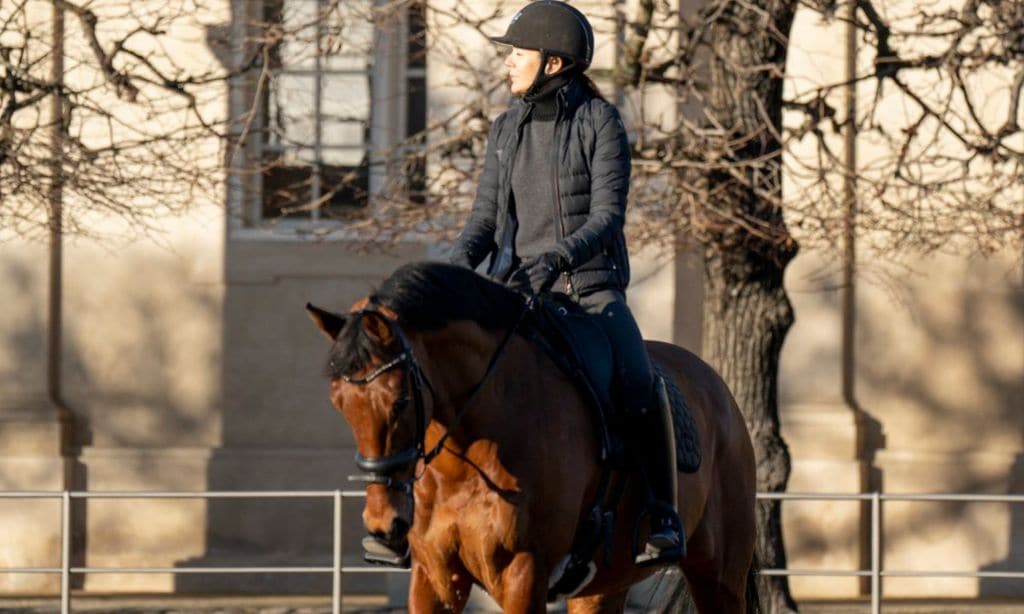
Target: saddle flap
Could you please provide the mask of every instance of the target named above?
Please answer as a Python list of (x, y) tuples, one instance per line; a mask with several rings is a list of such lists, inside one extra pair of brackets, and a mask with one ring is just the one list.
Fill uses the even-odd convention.
[(568, 297), (563, 294), (555, 293), (541, 299), (537, 312), (545, 338), (552, 344), (554, 352), (559, 353), (569, 361), (569, 369), (578, 369), (597, 396), (603, 412), (607, 415), (613, 407), (611, 389), (614, 367), (612, 346), (600, 325), (594, 321), (594, 316), (587, 313)]

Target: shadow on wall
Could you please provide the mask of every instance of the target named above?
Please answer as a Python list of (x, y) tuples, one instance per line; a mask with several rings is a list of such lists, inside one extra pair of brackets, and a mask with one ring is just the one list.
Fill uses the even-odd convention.
[[(1007, 555), (1004, 559), (983, 567), (981, 571), (992, 572), (1024, 572), (1024, 503), (1017, 503), (1010, 506), (1010, 520)], [(987, 578), (980, 580), (979, 593), (981, 597), (1008, 595), (1019, 595), (1022, 591), (1020, 579)], [(1019, 374), (1014, 393), (1009, 394), (1010, 402), (1005, 408), (1016, 418), (1018, 431), (1024, 432), (1021, 415), (1021, 407), (1024, 402), (1024, 374)], [(1024, 494), (1024, 454), (1018, 454), (1007, 480), (1007, 494)], [(1015, 312), (1019, 317), (1016, 329), (1024, 338), (1024, 289), (1019, 289), (1015, 296)]]
[[(203, 490), (205, 485), (197, 468), (205, 463), (205, 446), (213, 445), (219, 401), (219, 339), (209, 343), (207, 330), (216, 330), (220, 306), (217, 288), (191, 281), (188, 261), (161, 251), (138, 250), (126, 256), (82, 246), (68, 262), (64, 301), (64, 394), (74, 411), (73, 451), (78, 457), (74, 488), (93, 491)], [(76, 499), (73, 514), (82, 534), (81, 555), (91, 567), (163, 566), (201, 551), (195, 521), (202, 518), (206, 503), (197, 499), (89, 499)], [(168, 581), (149, 575), (93, 574), (83, 580), (88, 591), (162, 590)]]
[[(4, 326), (2, 343), (3, 353), (7, 355), (4, 368), (0, 367), (0, 381), (18, 385), (11, 392), (16, 394), (20, 392), (41, 395), (46, 393), (46, 337), (47, 333), (45, 291), (37, 290), (37, 286), (45, 284), (47, 280), (39, 275), (42, 271), (34, 271), (23, 263), (10, 258), (0, 261), (4, 267), (0, 271), (0, 286), (10, 293), (4, 297), (5, 320), (23, 315), (23, 321), (17, 326)], [(21, 390), (25, 383), (39, 390)]]
[[(981, 568), (982, 572), (1009, 572), (1024, 573), (1024, 503), (1012, 504), (1010, 509), (1009, 546), (1006, 558)], [(979, 595), (983, 597), (1012, 595), (1021, 595), (1021, 580), (1005, 578), (984, 578), (979, 581)], [(1009, 480), (1008, 494), (1024, 494), (1024, 455), (1019, 455), (1014, 463)]]
[[(887, 488), (907, 491), (907, 483), (923, 484), (913, 490), (997, 494), (1024, 494), (1024, 462), (1020, 454), (1024, 433), (1024, 412), (1020, 412), (1024, 391), (1024, 355), (1016, 355), (1024, 346), (1024, 287), (1007, 275), (999, 282), (994, 279), (965, 282), (965, 288), (935, 294), (926, 289), (909, 292), (906, 306), (914, 320), (901, 332), (901, 316), (889, 319), (874, 314), (860, 351), (858, 387), (865, 405), (885, 423), (886, 431), (901, 442), (890, 443), (894, 452), (908, 452), (901, 485), (895, 486), (896, 476), (886, 477)], [(983, 571), (1024, 571), (1024, 504), (1008, 507), (1009, 524), (1005, 547), (985, 517), (996, 503), (893, 503), (888, 509), (902, 509), (909, 514), (903, 521), (887, 520), (885, 551), (905, 560), (914, 555), (909, 550), (897, 553), (901, 542), (918, 543), (928, 535), (946, 535), (959, 545), (949, 547), (947, 559), (928, 564), (935, 568), (961, 570), (969, 567), (975, 552), (965, 552), (966, 565), (951, 548), (977, 547), (989, 551), (1006, 551), (1005, 559), (979, 569)], [(980, 579), (979, 597), (1022, 596), (1024, 587), (1019, 579)], [(957, 459), (978, 453), (997, 459), (1018, 454), (1015, 462), (1004, 470), (998, 460), (982, 469)], [(907, 347), (900, 347), (901, 339), (909, 339)], [(925, 472), (911, 478), (910, 470)], [(938, 464), (947, 453), (951, 460)], [(880, 467), (887, 474), (893, 467)]]
[[(44, 257), (32, 262), (33, 266), (15, 257), (5, 257), (0, 260), (0, 286), (5, 294), (3, 308), (8, 319), (0, 331), (0, 381), (6, 384), (0, 389), (0, 394), (12, 394), (13, 404), (2, 408), (17, 412), (22, 409), (33, 412), (37, 407), (19, 408), (18, 401), (52, 403), (48, 387), (48, 340), (49, 332), (47, 295), (48, 273)], [(86, 541), (86, 502), (80, 498), (72, 501), (73, 518), (71, 544), (72, 566), (84, 566)], [(64, 488), (76, 490), (85, 488), (85, 468), (72, 457), (67, 480), (63, 484)], [(76, 363), (81, 360), (81, 354), (73, 341), (65, 337), (63, 341), (63, 364)], [(16, 513), (31, 525), (33, 515), (41, 510), (30, 502), (16, 508)], [(46, 475), (46, 486), (18, 485), (17, 490), (52, 490), (52, 475)], [(42, 530), (55, 531), (46, 540), (59, 543), (59, 524), (47, 524)], [(75, 428), (80, 421), (79, 414), (62, 399), (65, 408), (72, 416), (71, 429)], [(76, 454), (75, 435), (71, 433), (71, 448), (62, 452), (69, 457)], [(72, 588), (82, 588), (84, 577), (76, 575), (71, 578)], [(28, 248), (42, 251), (46, 249), (33, 245)], [(44, 418), (55, 418), (55, 415), (45, 414)], [(49, 407), (46, 411), (56, 411), (56, 407)], [(48, 446), (56, 442), (43, 442)]]
[[(218, 372), (220, 356), (218, 350), (210, 344), (196, 345), (196, 329), (215, 321), (220, 304), (216, 297), (208, 292), (192, 292), (177, 286), (171, 292), (175, 297), (163, 295), (164, 291), (121, 283), (117, 288), (117, 306), (97, 308), (85, 322), (75, 323), (76, 313), (65, 311), (66, 329), (82, 337), (77, 342), (72, 334), (65, 334), (65, 373), (67, 395), (80, 410), (76, 416), (74, 447), (79, 448), (95, 445), (105, 448), (145, 449), (156, 447), (187, 447), (211, 443), (209, 411), (217, 406), (216, 391), (211, 389), (206, 374)], [(153, 478), (151, 484), (163, 484), (160, 474), (143, 475), (139, 479)], [(143, 263), (137, 266), (160, 271), (163, 263)], [(87, 356), (80, 356), (73, 348), (90, 346)]]
[[(341, 312), (370, 288), (367, 281), (340, 276), (302, 275), (303, 259), (287, 253), (288, 245), (250, 245), (244, 257), (229, 252), (228, 271), (241, 271), (226, 284), (222, 310), (222, 445), (214, 450), (206, 470), (209, 490), (294, 490), (327, 491), (351, 488), (345, 477), (355, 473), (353, 449), (344, 419), (330, 406), (325, 366), (329, 344), (311, 322), (304, 308), (307, 301)], [(195, 566), (251, 565), (272, 566), (332, 566), (333, 499), (302, 498), (282, 500), (211, 500), (207, 508), (206, 554), (180, 564)], [(177, 576), (175, 586), (178, 592), (305, 593), (330, 593), (330, 574), (217, 574)], [(345, 499), (342, 512), (345, 564), (361, 562), (361, 499)], [(367, 579), (346, 582), (346, 592), (384, 591), (384, 578)], [(282, 266), (283, 274), (254, 269), (263, 255)], [(329, 244), (320, 257), (334, 257)], [(291, 260), (296, 260), (296, 274), (288, 273)]]

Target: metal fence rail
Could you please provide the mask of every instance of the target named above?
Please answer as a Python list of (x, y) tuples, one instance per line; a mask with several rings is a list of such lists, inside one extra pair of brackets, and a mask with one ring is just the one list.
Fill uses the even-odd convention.
[[(0, 492), (0, 499), (59, 499), (61, 504), (61, 567), (0, 567), (0, 574), (59, 574), (61, 578), (61, 614), (70, 614), (70, 577), (76, 574), (238, 574), (253, 573), (276, 574), (332, 574), (332, 613), (341, 613), (342, 575), (348, 573), (402, 573), (407, 570), (382, 567), (342, 565), (342, 503), (344, 498), (362, 498), (366, 494), (360, 490), (335, 490), (329, 491), (142, 491), (135, 492), (43, 491)], [(120, 568), (71, 566), (71, 551), (72, 499), (329, 499), (333, 501), (332, 566), (310, 566), (162, 567), (130, 567)], [(881, 579), (885, 577), (927, 577), (1024, 579), (1024, 571), (992, 571), (932, 570), (924, 571), (883, 569), (881, 561), (881, 507), (883, 501), (997, 503), (1024, 504), (1024, 495), (939, 494), (831, 493), (758, 493), (758, 500), (839, 501), (870, 502), (870, 569), (761, 569), (759, 574), (775, 576), (870, 577), (872, 614), (881, 614)]]

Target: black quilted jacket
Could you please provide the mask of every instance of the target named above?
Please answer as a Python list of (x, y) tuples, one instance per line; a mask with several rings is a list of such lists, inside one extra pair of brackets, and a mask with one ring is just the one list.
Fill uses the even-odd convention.
[[(555, 135), (558, 151), (558, 160), (551, 177), (537, 178), (555, 182), (559, 224), (556, 248), (570, 263), (570, 270), (562, 279), (563, 286), (554, 288), (576, 295), (600, 289), (625, 289), (629, 280), (628, 258), (623, 229), (630, 173), (630, 148), (622, 121), (615, 107), (595, 96), (579, 79), (569, 82), (557, 92), (558, 112)], [(451, 260), (474, 268), (489, 255), (493, 256), (487, 273), (504, 280), (514, 263), (513, 254), (514, 237), (509, 229), (509, 211), (512, 165), (521, 136), (521, 126), (532, 106), (519, 101), (494, 121), (489, 134), (484, 168), (468, 222), (453, 247)]]

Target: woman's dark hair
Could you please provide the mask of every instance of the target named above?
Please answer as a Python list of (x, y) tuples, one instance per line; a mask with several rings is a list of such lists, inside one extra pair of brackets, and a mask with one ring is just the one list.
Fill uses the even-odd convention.
[(583, 86), (595, 97), (603, 101), (607, 101), (594, 81), (586, 74), (581, 72), (578, 76)]

